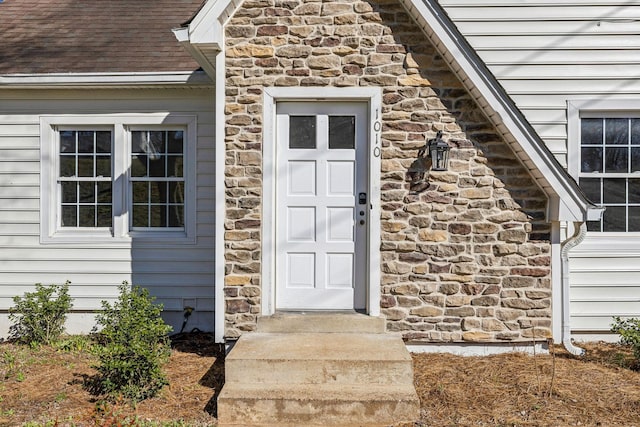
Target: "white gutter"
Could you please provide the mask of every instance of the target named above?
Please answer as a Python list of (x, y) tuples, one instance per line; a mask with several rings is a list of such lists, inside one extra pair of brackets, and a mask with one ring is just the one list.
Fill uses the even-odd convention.
[(121, 86), (142, 86), (200, 84), (212, 84), (211, 79), (202, 71), (181, 71), (179, 72), (136, 72), (96, 73), (58, 73), (36, 74), (13, 74), (0, 76), (0, 87), (19, 88), (72, 87), (85, 86), (102, 86), (106, 87)]
[(562, 282), (562, 342), (566, 350), (572, 354), (578, 356), (584, 356), (585, 350), (574, 345), (571, 339), (570, 314), (570, 301), (569, 296), (570, 292), (569, 275), (569, 251), (583, 241), (587, 233), (587, 228), (585, 222), (574, 222), (574, 231), (573, 235), (563, 242), (561, 246)]

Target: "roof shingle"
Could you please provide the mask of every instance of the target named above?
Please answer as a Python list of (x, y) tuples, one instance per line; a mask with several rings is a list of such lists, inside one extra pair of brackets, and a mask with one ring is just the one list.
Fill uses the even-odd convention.
[(201, 6), (201, 0), (5, 0), (0, 5), (0, 74), (88, 73), (193, 71), (200, 67), (176, 40), (171, 30), (189, 19)]

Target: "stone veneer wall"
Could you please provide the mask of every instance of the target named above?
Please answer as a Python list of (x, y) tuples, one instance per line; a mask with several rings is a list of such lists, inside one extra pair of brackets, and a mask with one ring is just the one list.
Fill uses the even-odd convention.
[[(402, 331), (406, 340), (435, 342), (477, 341), (511, 341), (539, 339), (551, 336), (550, 246), (548, 224), (543, 223), (546, 199), (503, 141), (498, 137), (465, 90), (400, 4), (393, 0), (367, 1), (246, 0), (226, 27), (226, 236), (226, 336), (231, 339), (255, 328), (255, 321), (260, 309), (260, 266), (262, 100), (263, 88), (271, 86), (379, 86), (383, 92), (382, 169), (382, 313), (387, 317), (389, 331)], [(430, 172), (428, 161), (418, 158), (418, 150), (441, 129), (452, 148), (449, 172)]]

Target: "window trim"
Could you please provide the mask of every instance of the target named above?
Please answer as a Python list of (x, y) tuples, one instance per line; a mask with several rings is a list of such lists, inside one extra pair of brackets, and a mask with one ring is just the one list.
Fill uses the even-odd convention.
[[(609, 98), (607, 99), (588, 99), (568, 100), (567, 105), (567, 151), (567, 168), (569, 173), (577, 182), (579, 181), (581, 160), (580, 153), (581, 118), (612, 118), (616, 117), (633, 118), (640, 118), (640, 99), (619, 99)], [(587, 232), (587, 239), (574, 250), (594, 252), (627, 251), (631, 249), (640, 250), (640, 232), (592, 232)], [(607, 174), (611, 176), (616, 174)]]
[[(134, 240), (141, 243), (177, 243), (194, 244), (196, 240), (196, 143), (197, 122), (195, 113), (159, 113), (155, 114), (46, 115), (40, 117), (40, 137), (41, 141), (40, 160), (41, 167), (40, 204), (41, 217), (40, 238), (41, 243), (67, 243), (71, 244), (96, 243), (129, 244)], [(146, 127), (153, 127), (157, 129), (180, 129), (185, 131), (184, 169), (185, 189), (185, 223), (184, 230), (130, 230), (129, 221), (129, 175), (131, 144), (130, 131)], [(59, 195), (57, 185), (59, 130), (71, 128), (78, 129), (108, 129), (113, 132), (112, 165), (113, 201), (112, 205), (113, 225), (111, 229), (89, 228), (85, 229), (73, 228), (67, 229), (59, 226)]]

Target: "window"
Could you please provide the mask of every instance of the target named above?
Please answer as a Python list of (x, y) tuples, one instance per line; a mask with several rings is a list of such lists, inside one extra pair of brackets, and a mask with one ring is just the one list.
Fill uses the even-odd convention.
[(132, 238), (194, 242), (195, 217), (195, 117), (178, 115), (144, 115), (127, 117), (89, 116), (58, 116), (41, 118), (42, 216), (41, 238), (42, 242), (127, 241)]
[(167, 228), (171, 229), (175, 228), (182, 229), (185, 223), (184, 218), (184, 200), (185, 194), (183, 166), (184, 162), (184, 134), (183, 130), (159, 131), (145, 131), (131, 131), (131, 163), (130, 184), (129, 189), (131, 204), (131, 229)]
[(640, 118), (618, 117), (583, 117), (580, 121), (580, 160), (579, 183), (588, 198), (595, 203), (606, 207), (602, 220), (587, 222), (588, 230), (602, 232), (640, 232)]
[(587, 225), (589, 231), (606, 231), (619, 232), (640, 231), (640, 118), (618, 117), (582, 117), (580, 121), (580, 163), (579, 184), (591, 201), (607, 208), (601, 221), (590, 221)]
[(60, 130), (59, 135), (59, 162), (58, 175), (60, 198), (60, 227), (112, 227), (112, 185), (111, 181), (112, 171), (111, 153), (112, 149), (112, 132), (108, 130)]

